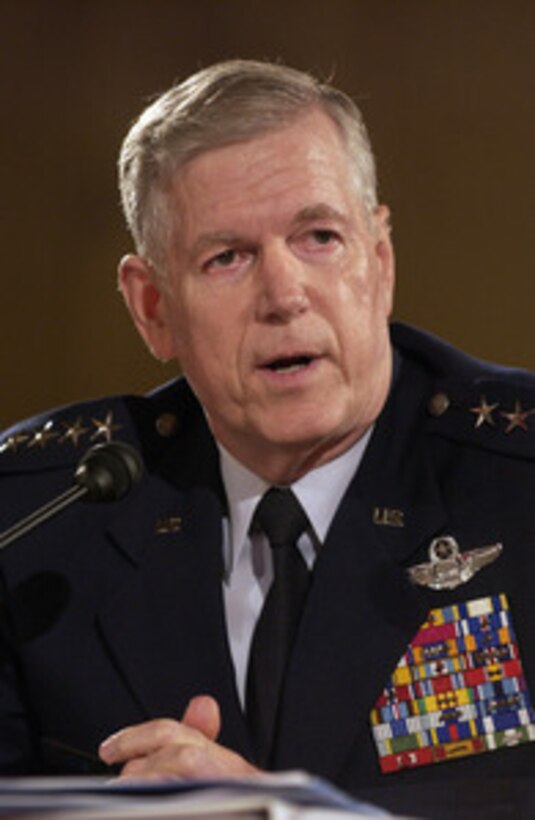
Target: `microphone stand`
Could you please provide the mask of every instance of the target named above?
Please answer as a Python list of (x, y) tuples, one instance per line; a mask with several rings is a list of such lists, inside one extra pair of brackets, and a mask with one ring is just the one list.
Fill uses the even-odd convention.
[(45, 521), (58, 513), (79, 499), (85, 498), (90, 501), (103, 502), (117, 501), (127, 495), (140, 478), (143, 470), (141, 458), (137, 451), (130, 445), (124, 442), (111, 442), (96, 445), (85, 453), (79, 463), (74, 476), (74, 484), (64, 492), (0, 534), (0, 551)]
[(17, 539), (23, 536), (42, 523), (87, 494), (89, 492), (87, 487), (74, 485), (70, 488), (60, 495), (6, 530), (0, 536), (0, 550), (4, 549)]

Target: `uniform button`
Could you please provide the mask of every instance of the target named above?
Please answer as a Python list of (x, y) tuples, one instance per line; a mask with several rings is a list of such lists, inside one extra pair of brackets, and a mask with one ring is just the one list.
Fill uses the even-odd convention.
[(156, 419), (155, 426), (159, 435), (165, 438), (169, 438), (177, 433), (179, 426), (179, 421), (177, 416), (173, 413), (169, 412), (164, 412)]
[(451, 403), (449, 398), (446, 393), (438, 392), (429, 401), (428, 406), (428, 410), (431, 415), (435, 417), (440, 417), (447, 411)]

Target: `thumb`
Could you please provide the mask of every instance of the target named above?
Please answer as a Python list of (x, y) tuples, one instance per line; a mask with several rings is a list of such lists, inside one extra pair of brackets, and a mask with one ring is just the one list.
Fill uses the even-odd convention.
[(182, 717), (182, 723), (201, 732), (210, 740), (215, 741), (219, 733), (221, 726), (221, 719), (219, 706), (216, 700), (210, 696), (206, 695), (200, 695), (191, 699)]

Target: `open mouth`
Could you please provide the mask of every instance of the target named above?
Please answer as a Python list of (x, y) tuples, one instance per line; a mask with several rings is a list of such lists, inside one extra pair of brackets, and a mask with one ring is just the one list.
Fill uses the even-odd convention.
[(311, 364), (314, 359), (314, 357), (307, 355), (299, 355), (295, 356), (283, 357), (272, 360), (264, 365), (263, 368), (278, 373), (292, 373), (307, 367)]

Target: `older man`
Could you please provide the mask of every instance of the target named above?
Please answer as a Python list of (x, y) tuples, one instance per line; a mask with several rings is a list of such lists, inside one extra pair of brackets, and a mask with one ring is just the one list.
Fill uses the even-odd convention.
[(474, 360), (421, 332), (389, 323), (395, 281), (388, 209), (377, 204), (373, 158), (359, 113), (348, 97), (300, 72), (270, 64), (234, 60), (208, 68), (168, 91), (143, 113), (124, 141), (120, 164), (123, 204), (137, 249), (120, 264), (120, 287), (139, 332), (158, 359), (179, 361), (185, 377), (144, 397), (115, 397), (62, 409), (6, 431), (0, 457), (5, 525), (67, 484), (74, 464), (91, 442), (119, 438), (139, 446), (146, 464), (146, 476), (130, 497), (106, 509), (79, 507), (48, 524), (2, 555), (5, 609), (0, 695), (0, 763), (4, 772), (45, 771), (53, 748), (74, 747), (58, 764), (62, 771), (76, 770), (77, 751), (95, 753), (127, 775), (242, 775), (266, 768), (307, 768), (354, 792), (377, 783), (533, 771), (535, 723), (529, 690), (535, 685), (535, 615), (531, 606), (534, 535), (534, 377)]

